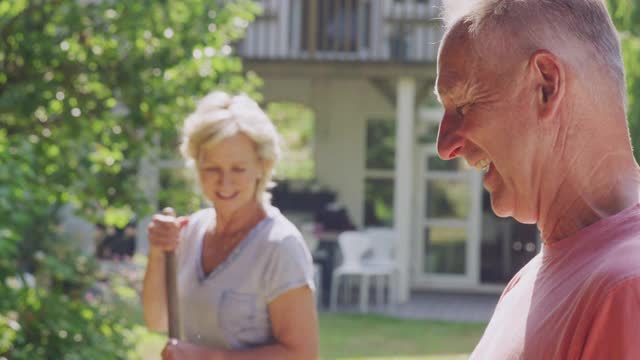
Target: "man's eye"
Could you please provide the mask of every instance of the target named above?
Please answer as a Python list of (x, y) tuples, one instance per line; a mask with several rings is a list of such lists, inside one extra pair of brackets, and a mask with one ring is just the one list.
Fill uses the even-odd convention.
[(458, 106), (456, 107), (456, 111), (458, 115), (463, 116), (467, 113), (469, 108), (472, 105), (470, 104), (463, 104), (465, 105)]
[(237, 173), (241, 173), (245, 171), (245, 169), (243, 168), (233, 168), (233, 171)]

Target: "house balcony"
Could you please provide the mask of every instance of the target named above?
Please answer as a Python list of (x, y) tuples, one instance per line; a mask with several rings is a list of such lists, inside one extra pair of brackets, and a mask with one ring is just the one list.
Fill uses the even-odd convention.
[(380, 70), (380, 67), (420, 67), (423, 72), (425, 66), (435, 64), (439, 42), (443, 33), (442, 23), (439, 18), (440, 0), (260, 0), (263, 12), (247, 29), (246, 37), (237, 45), (237, 52), (251, 68), (266, 63), (286, 63), (294, 67), (310, 63), (358, 65)]

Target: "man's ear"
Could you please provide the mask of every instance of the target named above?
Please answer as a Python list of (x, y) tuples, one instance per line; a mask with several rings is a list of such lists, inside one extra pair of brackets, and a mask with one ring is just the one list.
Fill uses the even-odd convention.
[(540, 119), (544, 122), (546, 122), (554, 118), (564, 97), (566, 86), (566, 74), (564, 64), (553, 54), (545, 50), (539, 50), (531, 55), (529, 64), (535, 84), (536, 96), (536, 103)]

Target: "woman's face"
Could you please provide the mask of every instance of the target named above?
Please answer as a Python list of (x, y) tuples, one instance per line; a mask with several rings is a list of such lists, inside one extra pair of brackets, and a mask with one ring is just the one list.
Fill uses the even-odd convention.
[(198, 167), (199, 177), (204, 194), (212, 202), (218, 213), (227, 215), (232, 214), (253, 202), (257, 202), (256, 192), (259, 179), (264, 175), (266, 168), (264, 161), (260, 160), (256, 151), (255, 144), (248, 136), (239, 133), (211, 145), (204, 145), (199, 156)]

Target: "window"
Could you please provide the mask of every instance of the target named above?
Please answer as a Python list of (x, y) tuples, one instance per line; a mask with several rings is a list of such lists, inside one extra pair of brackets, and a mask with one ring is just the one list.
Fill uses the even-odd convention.
[(365, 184), (365, 213), (364, 226), (393, 226), (393, 215), (395, 160), (395, 122), (391, 120), (372, 119), (367, 122), (366, 129), (366, 159)]
[(426, 261), (424, 263), (425, 268), (422, 271), (429, 273), (452, 274), (464, 274), (466, 270), (466, 243), (468, 238), (467, 229), (441, 226), (431, 226), (424, 229), (425, 248), (423, 250)]
[(314, 2), (302, 0), (302, 23), (301, 46), (303, 50), (308, 50), (308, 33), (311, 29), (309, 27), (309, 5), (315, 3), (317, 7), (313, 13), (316, 14), (316, 50), (325, 51), (356, 52), (361, 48), (369, 48), (370, 40), (370, 27), (371, 5), (369, 1), (353, 0), (321, 0)]

